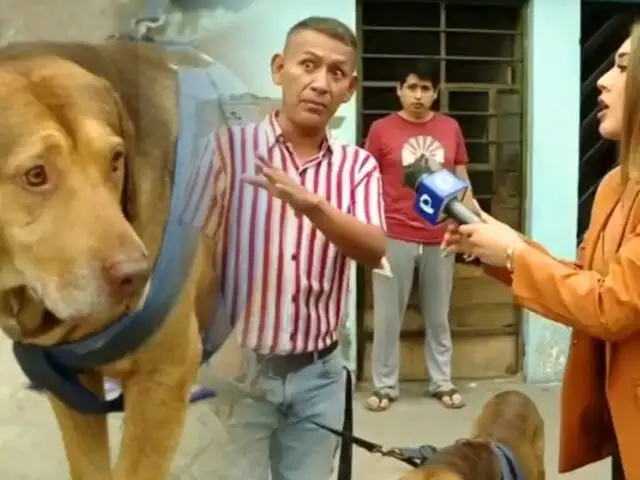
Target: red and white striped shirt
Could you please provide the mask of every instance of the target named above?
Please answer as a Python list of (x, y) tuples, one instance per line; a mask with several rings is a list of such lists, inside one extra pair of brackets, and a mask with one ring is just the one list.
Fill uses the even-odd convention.
[(337, 330), (343, 318), (351, 260), (346, 257), (304, 216), (298, 217), (291, 207), (265, 190), (242, 182), (242, 174), (255, 175), (256, 152), (310, 191), (322, 196), (332, 205), (366, 223), (384, 227), (381, 181), (377, 162), (368, 152), (356, 146), (343, 144), (328, 137), (318, 155), (303, 163), (298, 162), (285, 140), (273, 113), (259, 123), (227, 128), (216, 139), (216, 172), (208, 171), (208, 191), (215, 184), (215, 195), (201, 222), (210, 235), (215, 235), (220, 223), (220, 213), (226, 212), (225, 233), (225, 249), (222, 260), (222, 295), (232, 318), (239, 322), (238, 332), (242, 344), (258, 353), (280, 355), (321, 350), (337, 340)]

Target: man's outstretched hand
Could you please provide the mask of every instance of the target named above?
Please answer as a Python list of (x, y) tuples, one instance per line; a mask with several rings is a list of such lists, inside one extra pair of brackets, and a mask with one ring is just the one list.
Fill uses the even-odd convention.
[(257, 175), (245, 175), (242, 177), (245, 182), (251, 185), (266, 189), (270, 193), (288, 204), (299, 214), (305, 214), (317, 207), (321, 201), (322, 197), (309, 191), (280, 169), (275, 167), (262, 157), (258, 157), (256, 164)]

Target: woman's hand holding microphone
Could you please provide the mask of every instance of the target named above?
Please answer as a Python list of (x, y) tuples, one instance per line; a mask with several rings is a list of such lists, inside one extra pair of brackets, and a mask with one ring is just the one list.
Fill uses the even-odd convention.
[(467, 261), (476, 258), (485, 264), (497, 267), (510, 267), (510, 260), (516, 251), (526, 245), (525, 241), (521, 234), (507, 225), (497, 220), (486, 213), (476, 203), (476, 212), (483, 223), (464, 225), (452, 225), (448, 227), (441, 247), (445, 254), (462, 254)]

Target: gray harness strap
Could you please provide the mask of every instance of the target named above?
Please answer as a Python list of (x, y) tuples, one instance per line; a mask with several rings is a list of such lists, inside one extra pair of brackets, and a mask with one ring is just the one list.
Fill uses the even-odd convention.
[[(493, 453), (499, 461), (501, 476), (501, 480), (526, 480), (523, 472), (517, 460), (510, 449), (503, 444), (491, 441), (487, 442)], [(402, 451), (406, 457), (415, 459), (421, 456), (424, 460), (415, 467), (428, 464), (435, 459), (433, 456), (437, 451), (434, 447), (427, 445), (413, 449), (396, 449)], [(483, 440), (481, 443), (485, 443)]]
[(499, 459), (501, 471), (501, 480), (525, 480), (524, 474), (512, 451), (503, 444), (496, 442), (490, 442), (490, 446), (496, 456)]

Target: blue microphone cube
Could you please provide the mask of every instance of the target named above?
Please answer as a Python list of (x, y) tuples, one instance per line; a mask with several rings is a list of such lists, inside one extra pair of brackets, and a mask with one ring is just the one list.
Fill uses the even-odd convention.
[(432, 225), (437, 225), (446, 219), (445, 208), (450, 201), (455, 198), (459, 200), (463, 197), (468, 187), (468, 185), (446, 169), (443, 169), (431, 174), (426, 174), (420, 177), (415, 190), (416, 194), (414, 205), (415, 211), (426, 221)]

